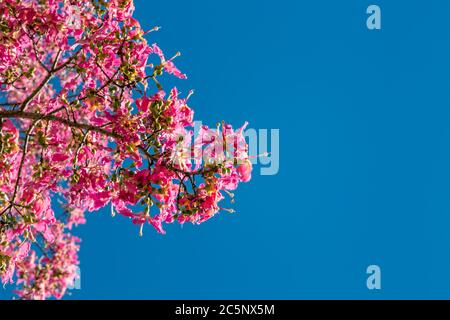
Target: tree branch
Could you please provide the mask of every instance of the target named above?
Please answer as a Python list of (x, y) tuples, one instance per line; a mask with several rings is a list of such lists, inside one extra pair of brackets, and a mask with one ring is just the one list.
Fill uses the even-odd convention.
[(43, 115), (39, 113), (29, 112), (17, 110), (18, 111), (0, 111), (0, 118), (16, 118), (36, 120), (39, 119), (46, 121), (55, 121), (73, 128), (77, 128), (92, 131), (97, 132), (110, 137), (120, 139), (121, 137), (119, 134), (109, 131), (101, 127), (96, 126), (88, 124), (84, 124), (72, 121), (65, 118), (59, 117), (52, 114)]
[(51, 69), (49, 70), (47, 75), (37, 88), (35, 88), (32, 92), (23, 102), (20, 108), (21, 111), (24, 111), (25, 109), (32, 100), (44, 87), (50, 80), (53, 76), (55, 73), (59, 71), (65, 67), (77, 56), (80, 51), (80, 50), (75, 53), (63, 63), (59, 66), (57, 68), (57, 65), (59, 58), (61, 54), (61, 50), (59, 50), (56, 56)]

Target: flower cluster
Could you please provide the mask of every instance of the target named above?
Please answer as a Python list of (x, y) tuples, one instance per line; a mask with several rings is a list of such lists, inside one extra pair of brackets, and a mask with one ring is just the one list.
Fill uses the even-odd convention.
[[(46, 0), (1, 0), (0, 5), (0, 151), (0, 277), (3, 283), (16, 283), (19, 297), (25, 299), (61, 298), (75, 277), (78, 261), (79, 239), (71, 234), (73, 226), (85, 223), (85, 214), (110, 205), (113, 213), (123, 215), (139, 226), (141, 235), (146, 223), (164, 234), (164, 223), (203, 223), (221, 210), (234, 211), (220, 206), (221, 199), (234, 196), (231, 192), (242, 182), (250, 181), (252, 167), (248, 157), (243, 131), (246, 125), (236, 130), (224, 121), (215, 128), (202, 127), (197, 137), (193, 135), (193, 111), (188, 105), (189, 94), (183, 98), (175, 87), (165, 93), (159, 80), (165, 72), (181, 79), (187, 78), (173, 63), (178, 53), (169, 59), (156, 44), (149, 44), (144, 37), (159, 28), (144, 31), (132, 16), (134, 5), (132, 0)], [(55, 208), (55, 199), (59, 199), (60, 209)]]

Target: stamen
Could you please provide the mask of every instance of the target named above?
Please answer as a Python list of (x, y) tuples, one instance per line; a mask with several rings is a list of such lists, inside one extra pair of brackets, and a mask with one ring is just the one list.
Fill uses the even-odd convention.
[(168, 60), (171, 61), (180, 56), (181, 56), (181, 52), (177, 52), (173, 57)]
[(142, 223), (140, 227), (139, 236), (142, 237), (143, 235), (143, 231), (144, 223)]

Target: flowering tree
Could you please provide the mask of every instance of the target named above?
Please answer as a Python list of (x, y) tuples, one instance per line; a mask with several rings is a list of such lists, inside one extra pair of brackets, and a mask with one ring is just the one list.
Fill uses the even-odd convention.
[(168, 59), (156, 44), (149, 45), (143, 37), (157, 28), (145, 32), (132, 16), (134, 8), (132, 0), (0, 0), (0, 274), (3, 284), (16, 282), (18, 297), (25, 299), (61, 298), (76, 276), (78, 260), (79, 239), (70, 234), (72, 227), (85, 222), (84, 214), (109, 205), (112, 211), (129, 218), (142, 229), (148, 223), (164, 234), (163, 223), (204, 222), (221, 210), (233, 211), (221, 207), (219, 203), (224, 197), (230, 197), (240, 181), (249, 181), (252, 169), (243, 135), (244, 126), (236, 130), (223, 122), (212, 130), (203, 125), (197, 136), (193, 136), (193, 110), (186, 104), (189, 96), (181, 97), (175, 87), (166, 93), (159, 82), (164, 72), (182, 79), (187, 77), (174, 66), (174, 57)]

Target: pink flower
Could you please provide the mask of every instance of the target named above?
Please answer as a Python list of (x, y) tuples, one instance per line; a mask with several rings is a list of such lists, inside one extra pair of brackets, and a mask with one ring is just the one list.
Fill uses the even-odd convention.
[(69, 160), (69, 155), (62, 153), (57, 153), (52, 156), (52, 161), (59, 162), (63, 162), (67, 160), (68, 158)]
[(181, 72), (175, 65), (172, 60), (173, 59), (167, 60), (166, 60), (162, 50), (155, 44), (153, 44), (152, 47), (153, 53), (157, 54), (160, 57), (162, 65), (164, 66), (164, 69), (168, 72), (166, 73), (172, 74), (177, 77), (181, 79), (185, 79), (187, 78), (186, 74), (181, 73)]
[(251, 179), (252, 165), (250, 161), (248, 160), (246, 160), (246, 161), (238, 166), (237, 170), (241, 181), (246, 182), (247, 182)]
[(163, 234), (167, 233), (164, 230), (162, 226), (162, 222), (159, 215), (153, 218), (149, 218), (149, 222), (159, 233)]
[(136, 99), (136, 104), (138, 108), (139, 111), (143, 113), (147, 113), (149, 108), (150, 100), (150, 99), (144, 96), (145, 97), (139, 98), (141, 99)]
[(181, 73), (181, 71), (177, 68), (173, 62), (169, 60), (164, 63), (164, 67), (166, 71), (170, 74), (172, 74), (177, 77), (181, 79), (187, 79), (187, 78), (186, 74)]

